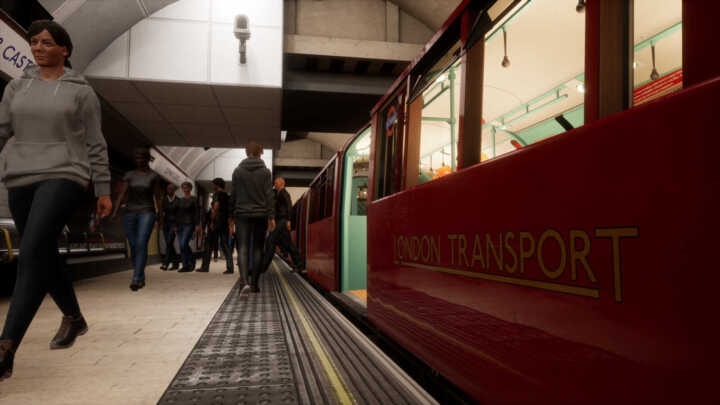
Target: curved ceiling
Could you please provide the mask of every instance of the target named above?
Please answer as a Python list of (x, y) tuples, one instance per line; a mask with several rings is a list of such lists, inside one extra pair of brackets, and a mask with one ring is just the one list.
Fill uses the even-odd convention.
[[(56, 20), (64, 25), (75, 40), (75, 51), (71, 59), (76, 70), (84, 71), (88, 64), (118, 37), (142, 19), (177, 0), (101, 0), (38, 0), (54, 16)], [(462, 0), (390, 0), (403, 10), (425, 24), (433, 30), (437, 30)]]

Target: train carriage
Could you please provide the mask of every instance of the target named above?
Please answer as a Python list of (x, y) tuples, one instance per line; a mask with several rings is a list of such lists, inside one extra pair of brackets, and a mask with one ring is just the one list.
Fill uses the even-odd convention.
[(719, 186), (712, 155), (720, 145), (711, 119), (720, 90), (718, 55), (704, 52), (716, 33), (711, 16), (720, 12), (716, 3), (673, 0), (651, 1), (466, 1), (457, 10), (371, 112), (371, 124), (359, 132), (314, 181), (307, 196), (308, 275), (329, 291), (363, 292), (370, 322), (480, 403), (714, 403), (713, 367), (720, 357), (714, 343), (720, 333), (706, 318), (718, 277), (712, 269)]

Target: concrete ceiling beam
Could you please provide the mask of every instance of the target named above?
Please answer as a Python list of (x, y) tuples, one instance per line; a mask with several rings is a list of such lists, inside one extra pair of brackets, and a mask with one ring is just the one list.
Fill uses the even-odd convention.
[(286, 35), (284, 52), (291, 54), (354, 58), (391, 61), (410, 61), (422, 50), (423, 45), (394, 42), (349, 39), (343, 38), (301, 35)]
[(353, 94), (369, 94), (383, 96), (394, 80), (394, 77), (372, 76), (364, 76), (342, 73), (320, 73), (298, 72), (286, 71), (284, 88), (290, 90), (312, 91), (338, 93)]

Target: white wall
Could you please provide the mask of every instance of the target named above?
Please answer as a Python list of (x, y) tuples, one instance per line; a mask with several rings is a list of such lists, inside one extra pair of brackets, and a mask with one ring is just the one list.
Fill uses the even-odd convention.
[[(244, 149), (228, 149), (228, 151), (217, 157), (201, 171), (196, 180), (201, 181), (205, 180), (210, 181), (215, 178), (218, 177), (222, 178), (227, 181), (231, 181), (233, 172), (240, 162), (247, 157)], [(267, 167), (272, 171), (273, 151), (270, 149), (265, 149), (261, 157)]]
[[(162, 9), (139, 22), (128, 31), (120, 36), (92, 61), (84, 72), (87, 76), (149, 80), (177, 81), (276, 87), (282, 87), (283, 0), (181, 0)], [(239, 64), (239, 42), (233, 35), (234, 18), (238, 14), (246, 14), (249, 18), (251, 37), (247, 44), (247, 65)]]

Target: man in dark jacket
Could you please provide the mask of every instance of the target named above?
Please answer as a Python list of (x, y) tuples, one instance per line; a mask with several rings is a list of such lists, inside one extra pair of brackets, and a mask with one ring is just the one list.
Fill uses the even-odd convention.
[(273, 231), (275, 227), (274, 214), (275, 207), (271, 173), (260, 158), (263, 146), (255, 142), (249, 142), (246, 148), (247, 158), (243, 160), (233, 172), (231, 204), (235, 221), (236, 237), (238, 248), (238, 264), (241, 283), (252, 284), (253, 291), (259, 291), (258, 284), (260, 274), (252, 274), (252, 280), (249, 276), (248, 266), (250, 262), (250, 253), (249, 249), (252, 241), (252, 263), (254, 264), (261, 260), (266, 230)]
[[(160, 225), (162, 226), (166, 249), (165, 250), (165, 255), (161, 269), (164, 270), (175, 270), (179, 268), (180, 256), (175, 250), (174, 241), (176, 236), (177, 220), (177, 200), (175, 195), (177, 188), (173, 183), (167, 184), (166, 193), (163, 199), (160, 214)], [(172, 267), (169, 268), (170, 262), (172, 262)]]
[(229, 195), (224, 191), (225, 185), (225, 181), (221, 178), (215, 178), (213, 181), (214, 192), (210, 210), (208, 214), (208, 229), (205, 241), (204, 251), (202, 265), (198, 272), (208, 272), (211, 258), (211, 254), (215, 245), (219, 244), (223, 252), (227, 266), (224, 274), (233, 274), (233, 268), (232, 253), (228, 244), (229, 234)]
[(285, 180), (281, 177), (277, 177), (274, 182), (275, 202), (276, 200), (275, 211), (276, 227), (272, 237), (273, 243), (284, 251), (289, 253), (292, 259), (293, 265), (296, 269), (300, 269), (304, 268), (298, 249), (292, 242), (290, 232), (292, 228), (291, 216), (292, 210), (292, 203), (291, 198), (285, 187)]

